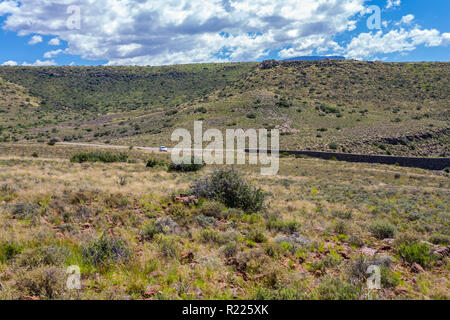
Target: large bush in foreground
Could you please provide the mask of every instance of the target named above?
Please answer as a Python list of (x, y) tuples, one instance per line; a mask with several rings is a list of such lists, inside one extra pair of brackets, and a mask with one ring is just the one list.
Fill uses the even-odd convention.
[(214, 172), (208, 176), (195, 182), (192, 188), (193, 193), (199, 197), (216, 200), (221, 202), (230, 208), (239, 208), (249, 212), (255, 212), (260, 210), (263, 208), (265, 195), (260, 188), (256, 188), (249, 184), (238, 172), (233, 169), (221, 169)]

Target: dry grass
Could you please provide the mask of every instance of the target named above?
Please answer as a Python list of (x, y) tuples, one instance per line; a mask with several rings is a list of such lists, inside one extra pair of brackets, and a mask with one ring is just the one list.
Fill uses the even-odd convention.
[[(171, 195), (186, 192), (193, 181), (214, 169), (208, 166), (198, 173), (169, 173), (161, 167), (146, 168), (144, 161), (150, 154), (137, 151), (129, 151), (136, 163), (92, 164), (72, 164), (67, 160), (71, 154), (84, 148), (21, 146), (3, 145), (0, 160), (0, 187), (8, 185), (0, 190), (0, 245), (11, 244), (19, 248), (16, 254), (0, 262), (0, 298), (17, 299), (29, 295), (45, 299), (144, 299), (246, 299), (250, 298), (285, 299), (362, 298), (362, 293), (355, 294), (363, 283), (352, 282), (351, 268), (364, 246), (377, 250), (378, 254), (391, 256), (394, 262), (388, 274), (399, 279), (393, 287), (384, 287), (377, 296), (382, 299), (410, 298), (415, 299), (448, 299), (450, 295), (448, 257), (435, 260), (423, 273), (412, 273), (410, 265), (400, 259), (394, 245), (390, 246), (372, 236), (368, 227), (373, 221), (384, 219), (396, 226), (398, 239), (407, 234), (426, 241), (432, 233), (448, 234), (450, 187), (448, 175), (418, 169), (306, 159), (282, 158), (279, 175), (271, 177), (261, 177), (256, 167), (236, 166), (252, 183), (268, 193), (265, 211), (255, 214), (243, 214), (220, 220), (209, 220), (210, 226), (201, 226), (198, 221), (204, 202), (188, 207), (172, 202)], [(131, 254), (128, 260), (120, 260), (100, 266), (92, 265), (83, 258), (82, 252), (87, 243), (97, 240), (102, 233), (111, 238), (123, 240)], [(57, 278), (49, 285), (56, 290), (39, 292), (33, 289), (33, 280), (39, 286), (49, 281), (48, 270), (55, 270), (54, 276), (64, 274), (65, 267), (76, 264), (81, 267), (83, 289), (77, 292), (59, 288), (65, 279)], [(169, 217), (179, 225), (180, 232), (159, 234), (147, 241), (140, 236), (144, 227), (162, 217)], [(290, 245), (284, 241), (279, 242), (280, 237), (291, 239), (293, 232), (308, 240), (308, 245)], [(28, 216), (13, 213), (19, 203), (32, 205), (34, 212)], [(330, 276), (341, 279), (342, 290), (337, 289), (326, 279)], [(217, 240), (203, 241), (205, 230), (214, 230)], [(39, 149), (47, 158), (28, 157), (34, 148)], [(61, 248), (66, 253), (60, 261), (54, 250), (47, 247)], [(228, 244), (235, 244), (235, 250), (227, 258), (224, 253)], [(23, 258), (31, 249), (33, 259)], [(264, 235), (262, 240), (255, 236), (255, 230)], [(420, 218), (412, 220), (408, 218), (413, 212)], [(26, 281), (19, 276), (24, 273), (29, 275)], [(162, 159), (168, 155), (151, 154)]]

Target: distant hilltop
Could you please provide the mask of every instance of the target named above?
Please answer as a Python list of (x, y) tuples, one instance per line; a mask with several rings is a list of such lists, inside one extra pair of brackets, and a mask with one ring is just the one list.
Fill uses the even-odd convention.
[(305, 60), (313, 61), (328, 60), (345, 60), (346, 58), (342, 56), (298, 56), (300, 57), (295, 57), (287, 59), (282, 60), (284, 61), (288, 61)]

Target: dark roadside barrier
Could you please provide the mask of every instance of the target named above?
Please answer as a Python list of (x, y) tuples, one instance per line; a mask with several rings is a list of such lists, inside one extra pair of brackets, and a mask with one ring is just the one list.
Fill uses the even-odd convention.
[[(334, 160), (351, 162), (370, 163), (397, 165), (405, 167), (413, 167), (431, 170), (443, 170), (448, 167), (450, 167), (450, 158), (432, 158), (410, 157), (375, 155), (369, 155), (327, 152), (315, 151), (303, 151), (279, 150), (279, 154), (301, 155), (328, 160)], [(251, 153), (258, 152), (258, 150), (250, 149), (245, 149), (245, 152)], [(270, 153), (270, 149), (266, 152)]]

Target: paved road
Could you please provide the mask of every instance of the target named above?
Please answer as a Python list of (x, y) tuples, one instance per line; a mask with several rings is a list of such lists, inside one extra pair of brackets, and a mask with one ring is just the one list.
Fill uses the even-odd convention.
[[(96, 144), (86, 143), (80, 143), (64, 142), (60, 142), (55, 144), (60, 145), (80, 146), (91, 147), (103, 148), (120, 149), (129, 149), (130, 147), (131, 146), (113, 145)], [(137, 147), (133, 146), (133, 150), (134, 149), (152, 151), (160, 152), (158, 147)]]
[[(92, 147), (101, 148), (122, 149), (129, 149), (130, 147), (131, 146), (113, 145), (96, 144), (86, 143), (81, 143), (63, 142), (59, 142), (55, 144), (58, 145), (79, 146)], [(159, 147), (147, 147), (133, 146), (133, 149), (139, 150), (143, 150), (156, 152), (160, 152)], [(213, 151), (215, 150), (207, 149), (179, 149), (167, 148), (169, 153), (173, 150), (184, 150), (189, 151), (187, 150), (196, 151)], [(235, 151), (237, 150), (224, 150), (223, 152), (231, 151), (235, 152), (239, 152), (246, 153), (245, 150)]]

